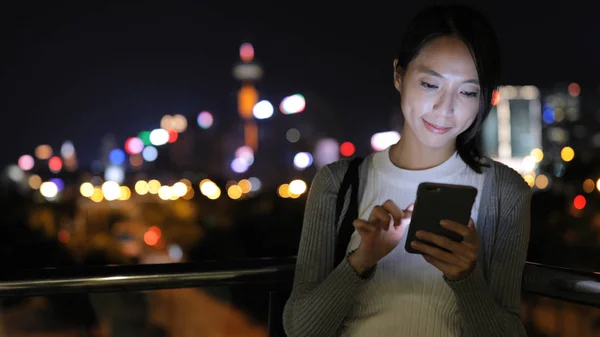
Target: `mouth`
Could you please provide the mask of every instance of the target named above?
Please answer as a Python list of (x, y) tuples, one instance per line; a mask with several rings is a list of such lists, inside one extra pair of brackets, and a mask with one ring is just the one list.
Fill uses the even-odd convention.
[(448, 132), (453, 128), (451, 127), (445, 127), (436, 125), (428, 122), (424, 119), (422, 119), (427, 129), (431, 132), (439, 135), (444, 134)]

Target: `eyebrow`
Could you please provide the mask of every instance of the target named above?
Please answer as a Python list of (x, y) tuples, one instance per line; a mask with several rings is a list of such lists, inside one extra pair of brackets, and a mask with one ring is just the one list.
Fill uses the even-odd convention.
[[(439, 78), (445, 78), (441, 74), (433, 70), (429, 69), (421, 69), (420, 71), (421, 73), (425, 73)], [(464, 83), (470, 83), (474, 84), (479, 85), (479, 81), (476, 79), (470, 79), (463, 82)]]

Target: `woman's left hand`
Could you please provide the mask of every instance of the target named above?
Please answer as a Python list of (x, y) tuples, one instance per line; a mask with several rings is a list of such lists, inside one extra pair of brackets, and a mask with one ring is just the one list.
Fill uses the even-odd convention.
[(464, 238), (462, 242), (457, 242), (443, 236), (428, 232), (422, 231), (417, 231), (416, 236), (421, 240), (433, 243), (438, 246), (446, 249), (450, 252), (416, 241), (411, 242), (412, 247), (424, 253), (423, 257), (429, 263), (441, 271), (449, 280), (458, 280), (467, 277), (474, 268), (477, 258), (480, 242), (472, 218), (467, 226), (448, 220), (443, 220), (440, 224), (447, 229), (456, 232)]

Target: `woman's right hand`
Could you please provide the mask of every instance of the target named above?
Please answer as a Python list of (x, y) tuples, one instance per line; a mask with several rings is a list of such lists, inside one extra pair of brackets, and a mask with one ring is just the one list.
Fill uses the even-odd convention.
[(349, 260), (354, 269), (361, 273), (368, 269), (373, 267), (378, 261), (390, 253), (398, 244), (405, 234), (411, 219), (414, 204), (412, 204), (404, 211), (399, 208), (392, 200), (388, 200), (382, 205), (375, 206), (372, 211), (367, 221), (360, 219), (355, 220), (353, 224), (356, 230), (361, 237), (361, 241), (358, 249), (350, 255)]

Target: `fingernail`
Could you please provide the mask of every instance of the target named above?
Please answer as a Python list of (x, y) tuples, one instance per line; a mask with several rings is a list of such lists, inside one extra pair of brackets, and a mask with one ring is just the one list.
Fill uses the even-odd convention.
[(446, 225), (446, 221), (445, 220), (441, 220), (440, 223), (440, 225), (445, 226)]
[(422, 231), (418, 231), (414, 234), (418, 237), (422, 237), (423, 236), (423, 232)]
[(417, 247), (418, 245), (419, 244), (415, 241), (412, 241), (411, 244), (412, 247)]

